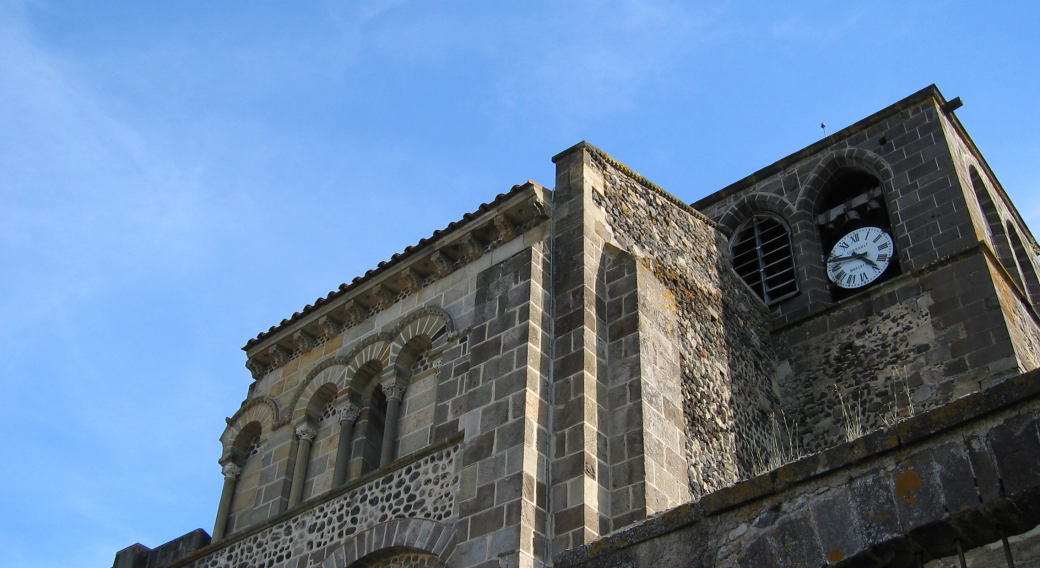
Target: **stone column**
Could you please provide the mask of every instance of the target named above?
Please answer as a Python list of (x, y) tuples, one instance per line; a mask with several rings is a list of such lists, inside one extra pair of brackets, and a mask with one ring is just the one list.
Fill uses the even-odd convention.
[(300, 504), (302, 497), (303, 488), (310, 452), (312, 442), (316, 436), (316, 431), (308, 425), (302, 425), (295, 430), (299, 440), (295, 466), (292, 481), (288, 505), (290, 509)]
[(337, 489), (346, 483), (348, 475), (348, 467), (351, 455), (351, 446), (354, 424), (361, 412), (361, 408), (352, 403), (347, 403), (343, 408), (339, 410), (338, 417), (340, 425), (339, 439), (334, 469), (333, 482), (333, 488)]
[(400, 382), (394, 381), (380, 385), (387, 399), (387, 409), (382, 444), (380, 463), (380, 468), (393, 460), (393, 447), (396, 440), (401, 401), (407, 386)]
[(218, 508), (216, 521), (214, 527), (212, 538), (213, 543), (223, 538), (228, 520), (231, 504), (238, 478), (242, 471), (242, 467), (232, 462), (223, 465), (222, 471), (224, 478), (224, 482)]

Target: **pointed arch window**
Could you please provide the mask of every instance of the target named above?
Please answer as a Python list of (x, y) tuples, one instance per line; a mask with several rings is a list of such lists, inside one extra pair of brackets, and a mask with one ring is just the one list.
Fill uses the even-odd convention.
[(770, 215), (756, 214), (743, 223), (734, 234), (731, 244), (731, 256), (736, 272), (767, 305), (775, 303), (797, 294), (799, 290), (796, 274), (792, 243), (789, 229), (785, 223)]

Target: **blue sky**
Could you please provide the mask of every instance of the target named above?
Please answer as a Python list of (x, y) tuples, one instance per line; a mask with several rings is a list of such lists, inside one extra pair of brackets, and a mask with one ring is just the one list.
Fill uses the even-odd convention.
[(1028, 222), (1040, 228), (1039, 3), (1022, 2), (678, 2), (645, 0), (588, 2), (68, 2), (0, 0), (0, 311), (3, 315), (0, 426), (11, 435), (0, 468), (0, 566), (109, 566), (116, 551), (137, 541), (153, 547), (198, 527), (211, 530), (221, 484), (218, 437), (251, 383), (240, 347), (256, 334), (487, 200), (528, 179), (552, 186), (552, 155), (585, 138), (686, 201), (694, 201), (821, 138), (821, 120), (834, 132), (932, 83), (966, 102), (958, 114)]

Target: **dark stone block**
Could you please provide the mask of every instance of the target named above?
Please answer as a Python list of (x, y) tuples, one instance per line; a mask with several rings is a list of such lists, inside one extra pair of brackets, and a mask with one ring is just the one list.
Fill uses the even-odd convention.
[(836, 563), (859, 553), (864, 547), (864, 541), (854, 517), (854, 508), (847, 494), (843, 491), (841, 494), (832, 496), (813, 502), (810, 507), (818, 532), (821, 550), (828, 563)]
[(892, 480), (892, 491), (894, 495), (901, 525), (904, 531), (909, 531), (939, 520), (946, 516), (941, 487), (937, 478), (935, 463), (930, 448), (916, 454), (909, 459), (898, 464), (895, 470), (890, 473)]
[(863, 531), (863, 536), (868, 546), (885, 541), (902, 533), (898, 514), (894, 500), (892, 482), (886, 471), (881, 468), (876, 468), (851, 481), (849, 489), (856, 516)]
[(459, 517), (468, 517), (494, 506), (495, 502), (495, 483), (488, 483), (477, 488), (476, 496), (471, 499), (461, 502), (459, 506)]
[(813, 530), (812, 518), (808, 509), (803, 509), (795, 513), (779, 520), (772, 532), (772, 538), (776, 545), (775, 549), (780, 566), (821, 566), (824, 562), (824, 557)]
[(950, 442), (932, 448), (933, 456), (939, 481), (941, 485), (946, 509), (952, 514), (968, 510), (976, 506), (980, 503), (970, 464), (966, 455), (963, 445)]
[(495, 432), (491, 431), (480, 435), (473, 438), (473, 440), (466, 444), (463, 454), (463, 465), (470, 465), (488, 457), (493, 453), (494, 448)]
[(496, 356), (501, 354), (501, 336), (495, 336), (485, 342), (473, 345), (471, 352), (471, 364), (476, 365), (481, 364)]
[(761, 533), (756, 537), (749, 537), (754, 539), (750, 544), (746, 545), (745, 552), (738, 562), (738, 565), (742, 568), (758, 568), (774, 566), (778, 566), (777, 556), (767, 534)]
[(1037, 422), (1035, 416), (1031, 413), (1012, 417), (992, 429), (986, 437), (992, 451), (1002, 483), (1005, 496), (1010, 497), (1018, 493), (1040, 486), (1040, 436), (1037, 431)]

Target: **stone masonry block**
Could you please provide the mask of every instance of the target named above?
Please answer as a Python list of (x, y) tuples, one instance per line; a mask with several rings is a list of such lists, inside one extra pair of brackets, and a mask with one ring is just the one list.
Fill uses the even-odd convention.
[(1038, 436), (1036, 416), (1032, 413), (1012, 417), (991, 430), (987, 436), (987, 440), (995, 459), (1005, 496), (1011, 496), (1040, 486), (1040, 436)]
[(863, 531), (864, 540), (868, 546), (877, 543), (885, 541), (898, 535), (902, 534), (895, 502), (891, 477), (888, 472), (881, 468), (875, 468), (852, 480), (849, 485), (850, 496), (855, 509), (856, 518)]

